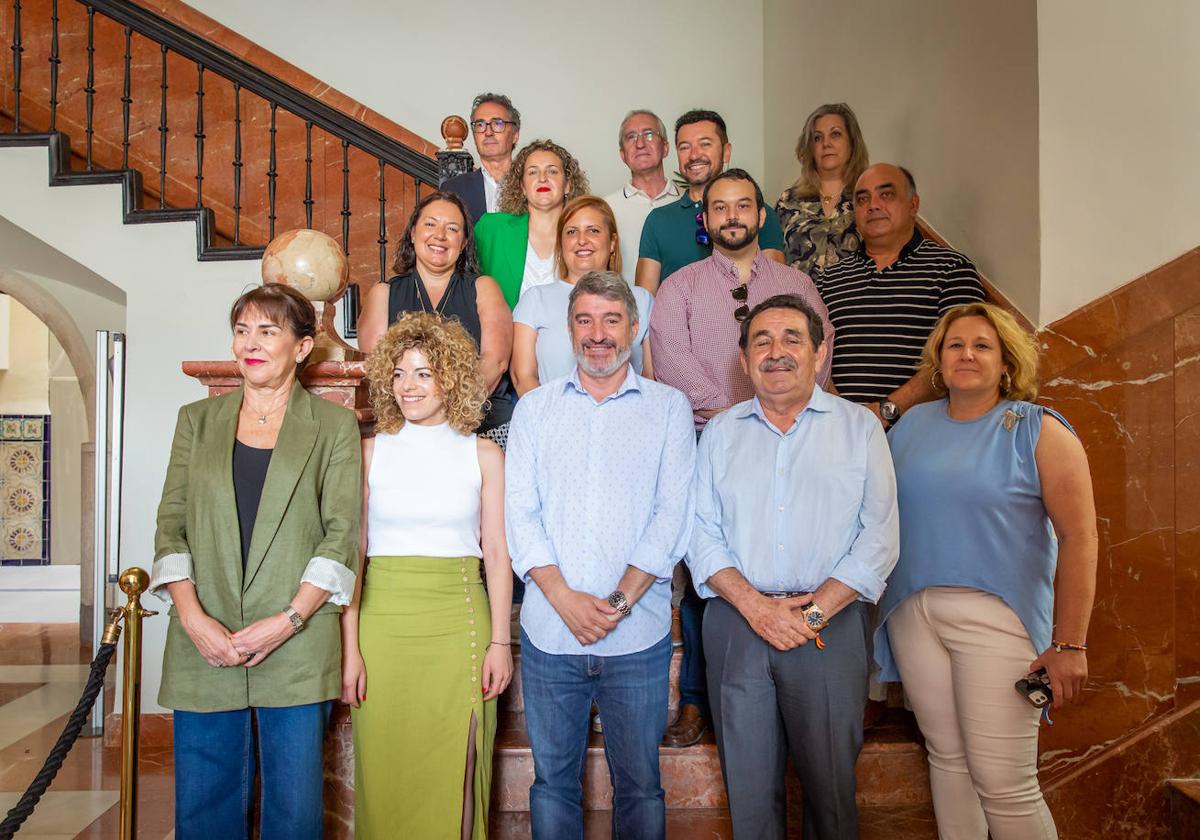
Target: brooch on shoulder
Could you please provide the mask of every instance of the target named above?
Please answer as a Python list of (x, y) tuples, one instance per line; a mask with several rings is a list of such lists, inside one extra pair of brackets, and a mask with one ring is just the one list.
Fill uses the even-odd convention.
[(1019, 413), (1010, 408), (1005, 411), (1000, 421), (1005, 431), (1012, 432), (1015, 428), (1018, 422), (1025, 417), (1024, 411)]

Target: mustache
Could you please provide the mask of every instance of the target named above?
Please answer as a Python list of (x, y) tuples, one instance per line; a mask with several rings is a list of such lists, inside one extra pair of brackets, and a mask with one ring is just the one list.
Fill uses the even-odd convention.
[(616, 350), (616, 345), (615, 341), (608, 339), (598, 341), (587, 339), (583, 339), (582, 343), (583, 349), (590, 349), (600, 347)]
[(759, 365), (759, 372), (767, 372), (785, 370), (794, 370), (798, 367), (796, 361), (787, 356), (783, 357), (769, 358), (763, 360)]
[(746, 225), (736, 221), (730, 221), (720, 226), (719, 230), (723, 231), (732, 230), (745, 230), (747, 229)]

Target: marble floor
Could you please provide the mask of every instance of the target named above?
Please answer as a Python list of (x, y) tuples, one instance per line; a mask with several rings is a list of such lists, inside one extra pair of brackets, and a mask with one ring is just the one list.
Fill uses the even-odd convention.
[[(60, 732), (86, 681), (90, 651), (80, 646), (75, 624), (0, 624), (0, 815), (12, 807), (38, 771)], [(118, 748), (105, 748), (99, 738), (79, 738), (37, 809), (18, 834), (20, 840), (66, 840), (70, 838), (109, 838), (117, 836), (120, 756)], [(138, 836), (144, 840), (168, 840), (174, 837), (173, 771), (170, 747), (142, 747), (140, 758)], [(924, 840), (937, 836), (928, 804), (904, 807), (864, 808), (860, 811), (862, 840), (893, 838)], [(733, 836), (726, 810), (682, 809), (668, 811), (668, 838), (724, 840)], [(490, 836), (506, 840), (529, 837), (528, 813), (493, 811)], [(611, 837), (611, 812), (588, 811), (585, 820), (585, 838)]]

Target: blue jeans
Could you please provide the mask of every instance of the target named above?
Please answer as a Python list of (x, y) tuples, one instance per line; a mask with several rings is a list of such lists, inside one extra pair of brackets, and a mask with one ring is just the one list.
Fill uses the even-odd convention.
[(323, 740), (333, 701), (326, 702), (279, 708), (258, 707), (232, 711), (204, 713), (176, 711), (174, 715), (174, 757), (176, 805), (175, 840), (250, 840), (252, 828), (250, 822), (256, 767), (261, 774), (260, 840), (320, 840), (323, 828)]
[(589, 734), (591, 704), (595, 702), (603, 719), (605, 751), (614, 790), (613, 839), (618, 840), (660, 840), (665, 837), (665, 804), (659, 769), (659, 743), (666, 725), (669, 667), (672, 648), (670, 634), (646, 650), (620, 656), (554, 655), (539, 651), (521, 631), (521, 671), (527, 726), (534, 760), (535, 780), (529, 794), (533, 840), (583, 840), (582, 780)]

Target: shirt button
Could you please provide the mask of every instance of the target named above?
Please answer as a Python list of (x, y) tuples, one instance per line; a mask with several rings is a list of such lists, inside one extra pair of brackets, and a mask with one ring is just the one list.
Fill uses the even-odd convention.
[(777, 507), (779, 512), (784, 512), (784, 507), (785, 506), (781, 505)]
[(778, 546), (778, 550), (784, 550), (784, 546), (783, 544), (779, 544)]

